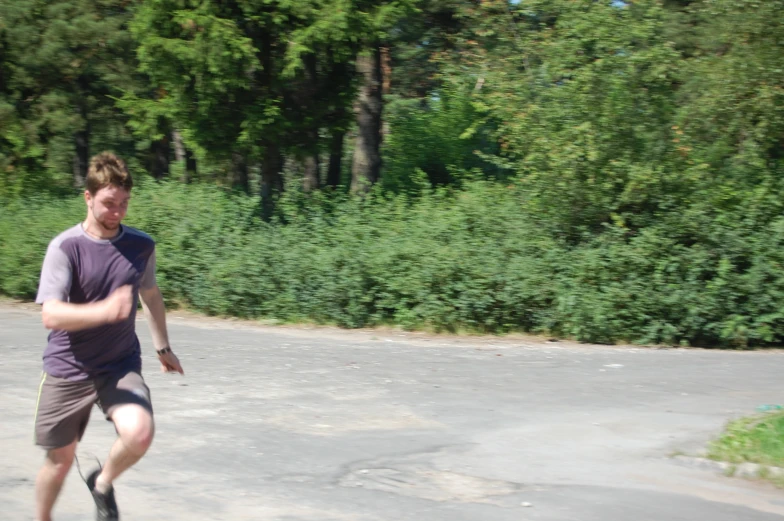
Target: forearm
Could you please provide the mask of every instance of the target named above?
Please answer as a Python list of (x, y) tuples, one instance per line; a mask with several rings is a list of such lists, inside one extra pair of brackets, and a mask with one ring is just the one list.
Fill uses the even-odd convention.
[(94, 328), (103, 325), (109, 321), (107, 306), (104, 301), (91, 303), (80, 304), (76, 304), (55, 300), (47, 300), (42, 307), (42, 320), (44, 325), (47, 329), (60, 330), (71, 332)]
[(165, 347), (169, 347), (169, 342), (166, 323), (166, 316), (165, 305), (161, 294), (159, 288), (155, 288), (143, 291), (142, 295), (142, 303), (144, 311), (151, 333), (155, 349), (159, 350)]

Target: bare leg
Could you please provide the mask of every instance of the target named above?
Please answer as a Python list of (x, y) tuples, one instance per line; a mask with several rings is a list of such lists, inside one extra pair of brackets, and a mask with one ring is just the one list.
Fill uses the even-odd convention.
[(96, 481), (96, 489), (100, 492), (106, 492), (111, 486), (112, 482), (116, 479), (126, 470), (135, 464), (148, 451), (154, 436), (154, 421), (149, 411), (137, 404), (127, 404), (119, 407), (112, 413), (111, 418), (115, 425), (119, 436), (112, 447), (108, 458), (105, 463), (101, 472)]
[(36, 483), (36, 521), (52, 521), (51, 514), (54, 505), (67, 475), (73, 462), (77, 445), (76, 439), (72, 444), (61, 448), (48, 450), (45, 461), (37, 476)]

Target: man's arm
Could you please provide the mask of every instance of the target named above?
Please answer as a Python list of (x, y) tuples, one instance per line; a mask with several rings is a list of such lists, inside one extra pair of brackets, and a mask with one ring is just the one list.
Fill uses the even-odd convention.
[(139, 292), (145, 315), (148, 321), (154, 344), (163, 372), (177, 372), (185, 374), (178, 359), (171, 349), (169, 342), (166, 321), (166, 314), (164, 301), (156, 280), (156, 253), (153, 249), (140, 282), (140, 288)]
[(145, 315), (148, 321), (154, 344), (161, 366), (162, 372), (177, 372), (184, 375), (183, 370), (178, 358), (171, 349), (169, 343), (166, 322), (166, 315), (165, 306), (161, 292), (157, 285), (140, 289), (140, 295)]
[(73, 332), (123, 320), (129, 316), (133, 305), (133, 295), (131, 286), (124, 286), (117, 289), (108, 297), (102, 301), (79, 304), (69, 303), (69, 296), (72, 280), (72, 266), (69, 256), (62, 250), (60, 241), (51, 241), (44, 258), (36, 302), (42, 305), (42, 322), (46, 328)]
[(141, 300), (145, 315), (149, 324), (154, 346), (157, 351), (169, 347), (169, 342), (166, 321), (166, 314), (164, 301), (159, 287), (156, 285), (149, 288), (140, 288), (140, 294)]
[(44, 300), (42, 308), (42, 320), (45, 328), (74, 332), (124, 320), (129, 317), (133, 304), (132, 286), (127, 285), (119, 288), (104, 300), (92, 303), (78, 304), (69, 303), (55, 298)]

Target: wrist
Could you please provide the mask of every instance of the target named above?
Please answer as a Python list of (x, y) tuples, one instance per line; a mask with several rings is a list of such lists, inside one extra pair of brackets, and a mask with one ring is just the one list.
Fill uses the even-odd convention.
[(112, 308), (108, 299), (102, 301), (98, 304), (99, 314), (101, 318), (101, 322), (106, 323), (112, 323), (116, 318), (114, 315)]
[(170, 346), (167, 346), (160, 349), (156, 349), (156, 353), (158, 356), (162, 356), (173, 351)]

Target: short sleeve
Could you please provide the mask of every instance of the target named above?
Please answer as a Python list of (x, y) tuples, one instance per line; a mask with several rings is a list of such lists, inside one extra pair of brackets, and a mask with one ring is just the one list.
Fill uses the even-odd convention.
[(72, 267), (70, 259), (65, 252), (61, 249), (59, 244), (53, 242), (48, 246), (42, 267), (36, 303), (42, 304), (48, 300), (68, 301), (72, 282)]
[(157, 283), (156, 278), (156, 253), (154, 248), (148, 260), (143, 274), (141, 279), (140, 284), (141, 289), (150, 289), (156, 287)]

